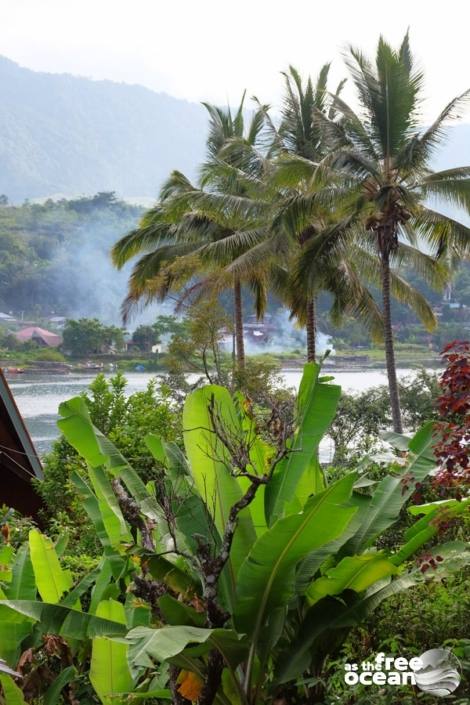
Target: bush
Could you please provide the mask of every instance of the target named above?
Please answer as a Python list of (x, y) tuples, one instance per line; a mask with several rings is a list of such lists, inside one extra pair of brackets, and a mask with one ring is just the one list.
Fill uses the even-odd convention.
[[(165, 387), (158, 387), (156, 381), (151, 381), (145, 391), (135, 393), (125, 398), (126, 379), (119, 373), (107, 380), (103, 374), (99, 374), (89, 387), (89, 391), (83, 394), (94, 425), (109, 437), (126, 457), (130, 459), (140, 476), (146, 481), (154, 477), (158, 469), (143, 440), (147, 433), (154, 433), (167, 440), (180, 440), (181, 431), (178, 411), (171, 402)], [(44, 518), (53, 535), (66, 535), (69, 541), (68, 552), (74, 554), (81, 553), (95, 555), (98, 544), (75, 488), (70, 479), (72, 472), (77, 471), (86, 477), (88, 467), (62, 435), (54, 444), (52, 450), (43, 459), (44, 479), (36, 485), (46, 505)]]
[(38, 361), (51, 362), (56, 362), (61, 363), (65, 362), (65, 358), (63, 354), (59, 351), (55, 349), (47, 348), (43, 348), (32, 354), (30, 359)]
[[(392, 425), (388, 387), (378, 386), (356, 395), (342, 394), (335, 419), (329, 433), (335, 445), (335, 453), (331, 464), (335, 467), (350, 467), (362, 459), (366, 455), (373, 452), (377, 453), (382, 447), (380, 436), (384, 431), (389, 430)], [(439, 389), (437, 376), (422, 369), (415, 375), (402, 379), (399, 385), (403, 422), (408, 431), (414, 431), (427, 420), (437, 419), (437, 400)]]

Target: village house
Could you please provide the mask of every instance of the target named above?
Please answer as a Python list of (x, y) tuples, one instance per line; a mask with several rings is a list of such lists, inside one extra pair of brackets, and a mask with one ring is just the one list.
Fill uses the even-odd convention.
[(15, 338), (20, 342), (24, 343), (30, 341), (35, 342), (39, 347), (57, 348), (62, 344), (62, 340), (61, 336), (40, 327), (31, 326), (14, 333)]

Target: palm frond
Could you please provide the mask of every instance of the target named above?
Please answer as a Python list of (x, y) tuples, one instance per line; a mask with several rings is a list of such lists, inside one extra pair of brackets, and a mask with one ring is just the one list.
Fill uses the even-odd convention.
[(441, 258), (454, 254), (458, 256), (467, 256), (470, 252), (470, 228), (455, 219), (428, 207), (422, 206), (419, 211), (412, 219), (411, 224), (420, 235), (429, 245), (433, 250), (437, 257)]

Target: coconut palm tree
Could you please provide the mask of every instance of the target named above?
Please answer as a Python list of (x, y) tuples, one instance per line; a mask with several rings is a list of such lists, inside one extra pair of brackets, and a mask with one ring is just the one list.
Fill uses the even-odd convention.
[[(229, 155), (238, 168), (235, 178), (241, 179), (240, 173), (249, 181), (247, 191), (256, 182), (256, 188), (250, 192), (255, 199), (260, 193), (263, 200), (272, 202), (271, 221), (265, 232), (266, 238), (231, 263), (229, 270), (241, 275), (264, 262), (272, 287), (307, 331), (307, 356), (309, 361), (315, 360), (316, 317), (315, 304), (319, 291), (326, 290), (334, 297), (329, 314), (338, 325), (346, 312), (360, 319), (377, 339), (381, 338), (383, 328), (379, 309), (365, 283), (367, 279), (375, 281), (370, 258), (358, 245), (340, 253), (337, 249), (327, 257), (309, 258), (307, 269), (299, 270), (299, 254), (306, 249), (310, 240), (340, 219), (336, 202), (339, 183), (344, 190), (344, 177), (330, 169), (326, 170), (318, 167), (332, 149), (323, 128), (324, 119), (333, 119), (335, 112), (327, 87), (329, 63), (322, 68), (314, 86), (310, 77), (304, 85), (298, 72), (292, 67), (284, 74), (285, 90), (282, 118), (279, 128), (274, 125), (267, 114), (265, 118), (271, 134), (271, 145), (267, 153), (248, 145), (240, 145), (234, 139), (224, 146), (223, 157)], [(404, 289), (395, 281), (397, 296)], [(341, 81), (335, 95), (339, 97), (343, 85)], [(421, 296), (416, 293), (416, 300), (425, 307)]]
[[(358, 50), (350, 48), (346, 61), (356, 90), (359, 108), (357, 113), (337, 95), (333, 99), (335, 114), (331, 120), (318, 110), (318, 116), (333, 148), (323, 165), (340, 170), (349, 181), (348, 189), (338, 191), (344, 218), (312, 246), (308, 255), (312, 259), (333, 250), (332, 241), (344, 249), (350, 241), (360, 242), (377, 255), (380, 262), (385, 351), (394, 428), (399, 433), (402, 429), (395, 360), (391, 307), (391, 275), (393, 263), (400, 264), (405, 254), (415, 258), (418, 268), (423, 261), (418, 252), (422, 244), (439, 259), (468, 250), (470, 246), (470, 230), (457, 218), (452, 218), (429, 205), (431, 197), (470, 211), (470, 167), (460, 167), (433, 173), (430, 164), (432, 154), (443, 140), (445, 122), (458, 116), (458, 112), (469, 95), (469, 90), (451, 101), (427, 129), (420, 127), (420, 111), (423, 95), (423, 74), (415, 68), (407, 34), (398, 50), (393, 49), (382, 37), (379, 41), (375, 61), (370, 61)], [(425, 268), (431, 263), (426, 259)]]
[[(299, 72), (291, 65), (284, 75), (285, 89), (280, 127), (274, 134), (273, 145), (281, 155), (286, 155), (313, 163), (319, 163), (329, 151), (329, 144), (325, 137), (320, 115), (332, 117), (332, 108), (327, 88), (330, 64), (325, 64), (320, 71), (314, 86), (310, 76), (304, 86)], [(307, 335), (307, 359), (314, 362), (316, 355), (316, 292), (311, 291), (305, 302), (305, 323)], [(306, 244), (315, 231), (314, 218), (308, 218), (304, 227), (296, 230), (300, 247)], [(289, 198), (302, 197), (307, 182), (302, 177), (294, 183), (280, 184), (290, 186)], [(291, 160), (287, 159), (279, 173), (286, 175), (291, 165)], [(340, 82), (335, 95), (340, 95), (344, 82)], [(297, 193), (292, 195), (293, 186)]]
[[(234, 300), (234, 322), (237, 362), (239, 369), (243, 369), (245, 361), (243, 329), (242, 282), (240, 276), (228, 274), (226, 268), (229, 262), (258, 241), (262, 212), (268, 205), (246, 198), (246, 186), (228, 176), (219, 155), (225, 144), (233, 140), (254, 147), (259, 139), (263, 127), (267, 106), (258, 106), (247, 126), (244, 116), (244, 95), (236, 113), (205, 103), (210, 117), (207, 144), (207, 159), (201, 169), (200, 183), (194, 186), (181, 172), (174, 172), (162, 187), (158, 204), (145, 214), (138, 228), (122, 238), (114, 247), (112, 253), (114, 263), (120, 268), (134, 256), (144, 253), (135, 265), (130, 278), (128, 295), (123, 305), (123, 315), (127, 318), (136, 305), (164, 299), (172, 291), (180, 291), (184, 285), (191, 281), (190, 293), (194, 296), (200, 295), (209, 288), (233, 287)], [(264, 300), (263, 280), (253, 269), (247, 279), (260, 301)]]

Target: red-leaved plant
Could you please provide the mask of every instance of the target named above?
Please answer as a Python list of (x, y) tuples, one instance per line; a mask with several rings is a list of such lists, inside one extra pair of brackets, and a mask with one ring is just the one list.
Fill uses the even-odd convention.
[(440, 468), (435, 480), (443, 487), (452, 488), (456, 491), (457, 496), (461, 496), (461, 490), (466, 486), (470, 485), (470, 462), (469, 458), (470, 448), (470, 341), (457, 341), (452, 342), (445, 347), (441, 354), (446, 363), (446, 368), (440, 378), (439, 384), (442, 392), (438, 399), (438, 408), (441, 419), (436, 423), (436, 435), (438, 439), (434, 451)]

